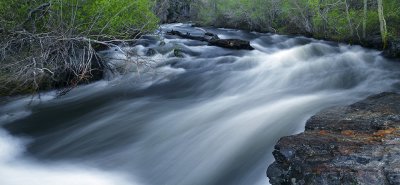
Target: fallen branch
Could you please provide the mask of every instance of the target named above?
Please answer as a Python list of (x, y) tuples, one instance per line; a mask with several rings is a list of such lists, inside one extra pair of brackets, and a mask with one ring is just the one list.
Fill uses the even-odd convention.
[(232, 49), (240, 49), (251, 50), (255, 49), (251, 46), (249, 41), (242, 40), (238, 39), (221, 39), (216, 35), (212, 33), (208, 32), (205, 32), (204, 36), (192, 36), (189, 32), (185, 33), (187, 34), (177, 31), (172, 30), (167, 32), (168, 35), (174, 35), (187, 39), (196, 40), (204, 42), (208, 42), (209, 45)]

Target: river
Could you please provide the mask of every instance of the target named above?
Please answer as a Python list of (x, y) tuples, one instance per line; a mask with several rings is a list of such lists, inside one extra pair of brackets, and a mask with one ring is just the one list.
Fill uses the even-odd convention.
[[(147, 36), (137, 45), (127, 49), (139, 55), (130, 59), (148, 63), (136, 65), (123, 65), (116, 59), (125, 57), (116, 47), (102, 54), (114, 59), (110, 61), (115, 71), (123, 69), (129, 72), (125, 75), (109, 72), (106, 79), (92, 84), (77, 87), (64, 96), (57, 97), (55, 92), (42, 93), (40, 97), (20, 97), (2, 101), (0, 107), (0, 185), (209, 185), (267, 185), (268, 180), (265, 174), (268, 165), (273, 161), (272, 153), (274, 145), (280, 137), (301, 132), (307, 119), (318, 111), (331, 106), (346, 105), (383, 91), (398, 91), (400, 84), (400, 64), (381, 57), (378, 51), (308, 38), (249, 32), (237, 30), (208, 28), (209, 32), (217, 33), (220, 38), (238, 38), (250, 41), (255, 50), (233, 50), (210, 46), (203, 42), (177, 38), (173, 36)], [(203, 30), (184, 24), (162, 25), (163, 31), (173, 29), (201, 36)], [(154, 56), (145, 56), (150, 47), (157, 51)]]

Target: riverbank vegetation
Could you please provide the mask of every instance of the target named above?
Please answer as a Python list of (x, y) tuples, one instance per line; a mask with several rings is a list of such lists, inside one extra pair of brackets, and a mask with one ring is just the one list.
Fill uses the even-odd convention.
[(365, 39), (372, 36), (381, 35), (384, 40), (392, 38), (397, 38), (400, 34), (400, 1), (394, 0), (291, 0), (225, 0), (208, 0), (199, 4), (199, 16), (196, 17), (200, 23), (210, 25), (236, 27), (272, 32), (291, 33), (300, 33), (312, 35), (318, 37), (331, 37), (338, 40), (349, 39)]
[(364, 46), (387, 50), (395, 57), (400, 57), (400, 1), (396, 0), (207, 0), (197, 1), (189, 0), (186, 4), (178, 3), (173, 3), (175, 0), (161, 0), (162, 2), (169, 1), (171, 6), (175, 6), (175, 11), (181, 11), (169, 13), (170, 21), (179, 20), (173, 16), (179, 14), (192, 20), (198, 25), (207, 26), (237, 28), (249, 30), (285, 34), (294, 34), (310, 36), (312, 37), (354, 44), (360, 44)]
[(96, 49), (113, 46), (117, 43), (134, 40), (140, 35), (155, 30), (158, 25), (158, 19), (152, 11), (153, 3), (147, 0), (138, 0), (134, 1), (128, 0), (112, 1), (102, 0), (4, 0), (0, 2), (0, 95), (11, 95), (25, 93), (34, 93), (38, 91), (54, 88), (67, 87), (67, 91), (78, 84), (101, 78), (105, 65), (97, 53)]
[(225, 27), (282, 34), (301, 35), (353, 44), (360, 44), (364, 46), (383, 50), (393, 57), (400, 57), (400, 1), (396, 0), (200, 0), (121, 0), (117, 1), (101, 0), (2, 0), (0, 6), (0, 95), (8, 95), (32, 93), (43, 90), (68, 87), (67, 90), (79, 84), (102, 78), (103, 70), (107, 66), (97, 54), (98, 50), (135, 40), (142, 34), (154, 31), (158, 26), (159, 21), (164, 23), (190, 21), (202, 26)]

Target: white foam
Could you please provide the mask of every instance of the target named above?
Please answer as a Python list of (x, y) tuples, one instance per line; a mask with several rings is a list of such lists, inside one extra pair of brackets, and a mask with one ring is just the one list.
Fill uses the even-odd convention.
[(31, 111), (26, 109), (27, 106), (31, 106), (40, 104), (41, 103), (49, 101), (55, 98), (56, 96), (56, 92), (54, 91), (49, 91), (51, 92), (44, 93), (39, 95), (23, 97), (14, 101), (12, 101), (5, 105), (1, 106), (0, 107), (0, 125), (2, 125), (21, 119), (30, 115)]
[(68, 164), (40, 164), (36, 161), (25, 158), (22, 156), (24, 149), (23, 143), (18, 139), (12, 137), (0, 129), (0, 185), (56, 185), (62, 185), (138, 185), (138, 183), (129, 182), (127, 178), (119, 174), (106, 172), (93, 168), (80, 165)]

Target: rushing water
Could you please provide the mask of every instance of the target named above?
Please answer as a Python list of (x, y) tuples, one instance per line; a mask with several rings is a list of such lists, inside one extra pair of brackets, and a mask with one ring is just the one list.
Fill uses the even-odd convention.
[[(0, 132), (0, 185), (7, 185), (202, 185), (238, 185), (269, 184), (265, 174), (267, 166), (273, 161), (271, 153), (274, 145), (280, 137), (301, 131), (306, 120), (321, 109), (332, 106), (348, 104), (382, 91), (398, 91), (400, 65), (382, 58), (377, 51), (305, 38), (255, 33), (223, 29), (208, 29), (223, 38), (239, 38), (249, 40), (256, 50), (251, 51), (222, 49), (201, 42), (166, 36), (163, 40), (147, 37), (131, 50), (143, 56), (151, 47), (159, 52), (153, 57), (132, 58), (136, 60), (151, 61), (152, 68), (139, 67), (140, 74), (135, 72), (136, 66), (122, 65), (116, 59), (112, 62), (114, 67), (134, 70), (130, 74), (120, 77), (109, 73), (109, 79), (77, 88), (66, 95), (56, 99), (54, 92), (45, 93), (40, 99), (27, 97), (9, 100), (0, 107), (0, 124), (3, 128)], [(201, 34), (202, 30), (181, 24), (163, 26), (165, 30), (172, 29)], [(103, 54), (115, 58), (124, 56), (114, 49)], [(174, 49), (181, 51), (183, 58), (174, 57)]]

